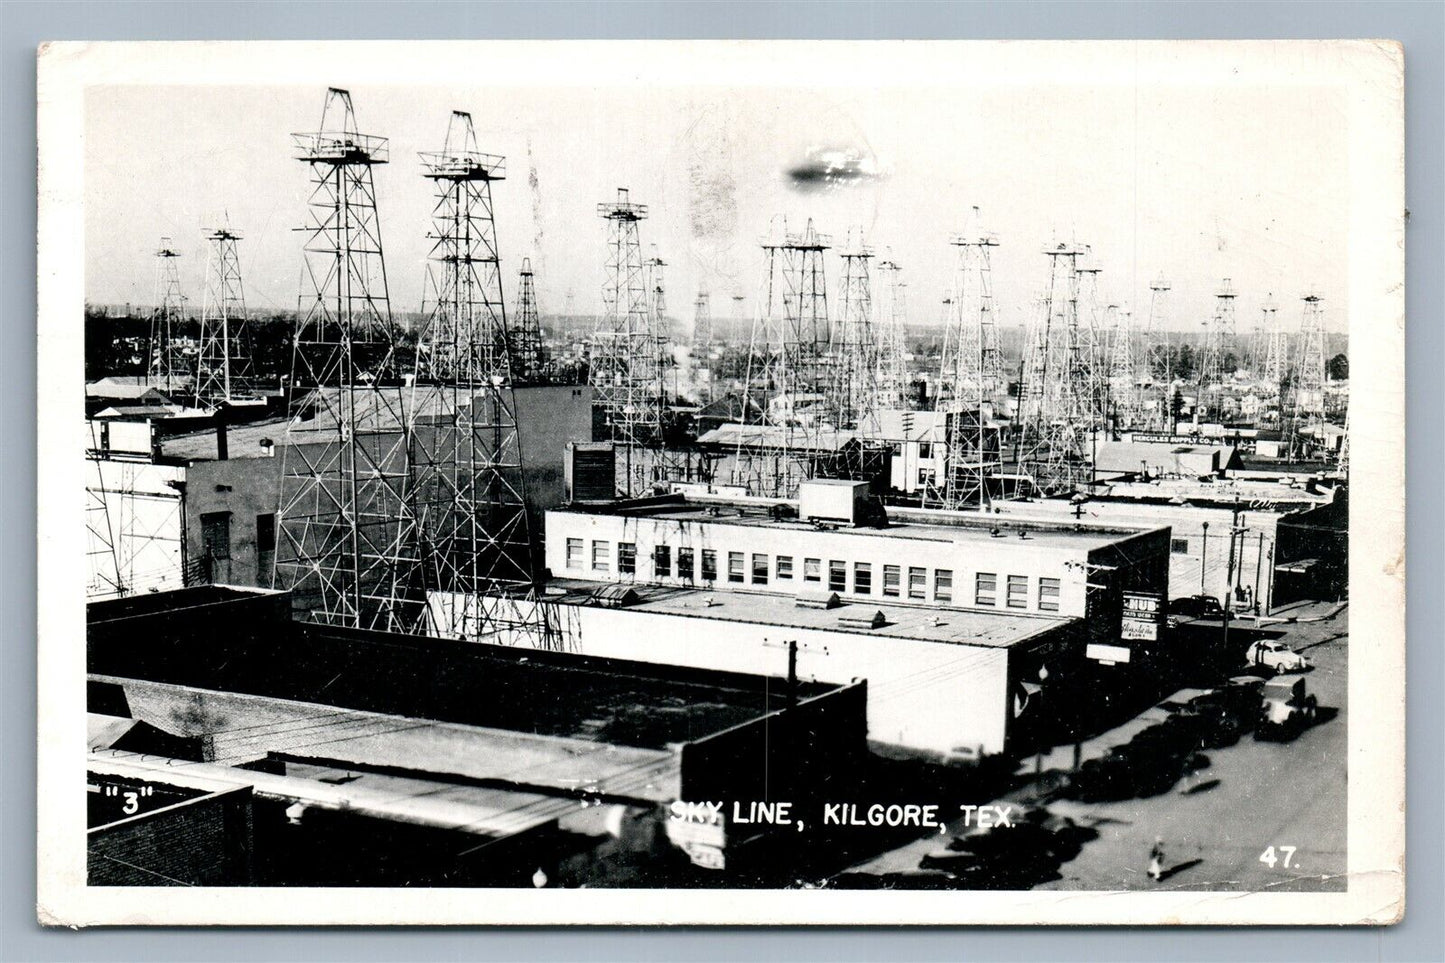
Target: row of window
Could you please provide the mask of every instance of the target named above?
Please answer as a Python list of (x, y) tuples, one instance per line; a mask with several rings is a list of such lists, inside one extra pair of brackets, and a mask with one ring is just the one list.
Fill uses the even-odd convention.
[[(714, 582), (718, 580), (718, 553), (713, 549), (678, 548), (674, 556), (671, 546), (659, 545), (653, 549), (652, 577)], [(793, 581), (795, 570), (793, 556), (731, 551), (727, 553), (726, 581), (737, 584), (768, 585), (771, 579)], [(929, 597), (929, 570), (924, 567), (881, 566), (881, 596), (901, 598), (906, 587), (908, 599), (926, 601)], [(1029, 609), (1030, 577), (1017, 575), (1006, 575), (1005, 608)], [(995, 607), (998, 603), (999, 575), (979, 572), (975, 578), (974, 605)], [(1060, 579), (1041, 577), (1037, 580), (1037, 608), (1041, 611), (1059, 611)], [(874, 591), (874, 564), (854, 561), (852, 568), (851, 593), (870, 596)], [(954, 597), (953, 571), (948, 569), (932, 569), (932, 601), (950, 603)], [(843, 593), (849, 592), (849, 564), (840, 560), (827, 560), (826, 581), (828, 590)], [(636, 575), (636, 543), (619, 542), (617, 548), (617, 573), (624, 575)], [(594, 540), (591, 547), (591, 570), (600, 573), (610, 573), (610, 542)], [(802, 558), (802, 583), (824, 583), (824, 559)], [(584, 545), (581, 538), (566, 539), (566, 568), (582, 569)], [(700, 571), (694, 567), (700, 556)]]

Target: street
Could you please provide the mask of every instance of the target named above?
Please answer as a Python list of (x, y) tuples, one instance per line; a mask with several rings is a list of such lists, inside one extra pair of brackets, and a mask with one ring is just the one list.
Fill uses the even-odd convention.
[[(1221, 890), (1336, 891), (1345, 889), (1348, 610), (1321, 604), (1290, 610), (1289, 615), (1311, 620), (1263, 626), (1284, 632), (1279, 641), (1307, 655), (1316, 667), (1307, 674), (1307, 685), (1320, 704), (1319, 721), (1290, 741), (1257, 741), (1248, 734), (1231, 746), (1205, 751), (1210, 765), (1182, 778), (1172, 789), (1154, 796), (1105, 802), (1049, 801), (1047, 811), (1098, 834), (1058, 870), (1060, 876), (1035, 888), (1060, 890), (1177, 889)], [(919, 860), (945, 843), (941, 836), (914, 842), (851, 868), (860, 873), (910, 873), (919, 870)], [(1163, 707), (1154, 707), (1084, 745), (1084, 758), (1101, 755), (1169, 715)], [(1147, 873), (1150, 852), (1157, 838), (1163, 839), (1164, 871), (1158, 884)], [(1059, 748), (1043, 758), (1043, 770), (1066, 765), (1066, 749)], [(1184, 702), (1201, 690), (1182, 690), (1163, 701)], [(950, 833), (963, 833), (962, 825), (949, 825)]]

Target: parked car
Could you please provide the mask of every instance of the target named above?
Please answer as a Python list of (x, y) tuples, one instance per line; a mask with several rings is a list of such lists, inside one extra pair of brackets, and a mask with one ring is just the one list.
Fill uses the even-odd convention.
[(1255, 731), (1255, 739), (1269, 738), (1277, 734), (1297, 733), (1312, 724), (1317, 712), (1317, 701), (1315, 696), (1307, 692), (1306, 677), (1301, 675), (1280, 675), (1266, 682), (1261, 690), (1263, 700), (1260, 722)]
[(1199, 618), (1214, 619), (1223, 617), (1225, 611), (1216, 597), (1204, 593), (1191, 596), (1173, 599), (1170, 603), (1170, 615), (1175, 616), (1180, 616), (1188, 618)]
[(1270, 640), (1259, 640), (1251, 645), (1246, 656), (1251, 665), (1268, 667), (1278, 673), (1307, 671), (1313, 666), (1305, 656), (1279, 642)]

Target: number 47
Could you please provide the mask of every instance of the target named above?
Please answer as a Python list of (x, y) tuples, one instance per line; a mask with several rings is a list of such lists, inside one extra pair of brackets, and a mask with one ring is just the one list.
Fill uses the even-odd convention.
[(1264, 863), (1273, 869), (1277, 863), (1282, 863), (1282, 868), (1291, 868), (1292, 859), (1297, 849), (1295, 846), (1286, 846), (1282, 845), (1278, 847), (1279, 856), (1276, 855), (1276, 846), (1270, 845), (1258, 858), (1260, 862)]

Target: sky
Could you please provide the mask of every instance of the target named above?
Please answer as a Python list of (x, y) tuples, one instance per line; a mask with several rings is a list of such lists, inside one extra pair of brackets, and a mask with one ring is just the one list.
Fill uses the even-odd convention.
[[(493, 188), (507, 299), (513, 298), (522, 257), (531, 257), (542, 313), (595, 314), (601, 309), (606, 228), (595, 209), (624, 186), (650, 213), (640, 227), (643, 250), (666, 260), (669, 313), (688, 320), (699, 284), (711, 291), (714, 316), (732, 314), (731, 296), (745, 295), (744, 314), (754, 313), (764, 262), (759, 242), (779, 215), (796, 231), (809, 219), (840, 245), (851, 230), (903, 268), (910, 323), (938, 323), (956, 262), (950, 236), (964, 230), (970, 207), (979, 206), (982, 226), (998, 236), (991, 277), (1000, 323), (1024, 324), (1048, 278), (1044, 246), (1063, 240), (1089, 245), (1101, 270), (1101, 300), (1146, 317), (1152, 281), (1162, 275), (1171, 287), (1165, 326), (1196, 331), (1212, 312), (1221, 278), (1232, 278), (1239, 331), (1252, 330), (1271, 296), (1287, 329), (1298, 327), (1304, 293), (1322, 295), (1329, 329), (1345, 330), (1348, 174), (1347, 104), (1338, 88), (1313, 86), (1002, 84), (978, 87), (417, 87), (351, 86), (360, 131), (390, 138), (391, 163), (374, 168), (392, 310), (420, 310), (433, 197), (416, 152), (441, 149), (452, 109), (472, 113), (481, 150), (506, 156), (508, 177)], [(294, 309), (302, 281), (301, 233), (308, 190), (307, 167), (292, 156), (289, 133), (318, 129), (325, 91), (321, 86), (181, 85), (89, 87), (85, 128), (85, 295), (90, 302), (149, 304), (155, 301), (157, 247), (164, 234), (181, 253), (181, 281), (194, 306), (201, 302), (207, 248), (204, 232), (225, 220), (244, 236), (240, 251), (249, 308)], [(871, 176), (824, 190), (800, 185), (787, 173), (821, 149), (854, 156)], [(837, 289), (842, 261), (828, 257), (830, 298)]]

